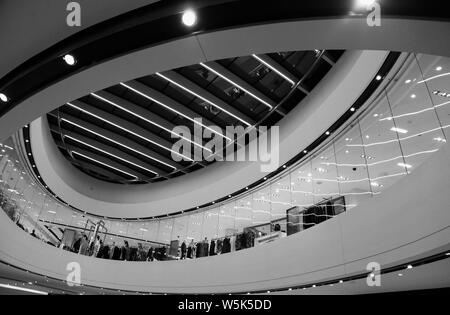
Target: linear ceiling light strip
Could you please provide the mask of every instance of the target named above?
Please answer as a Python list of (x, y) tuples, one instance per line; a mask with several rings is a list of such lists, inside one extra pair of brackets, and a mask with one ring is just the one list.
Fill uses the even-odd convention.
[(93, 96), (101, 100), (122, 110), (151, 124), (152, 124), (157, 127), (164, 130), (177, 137), (179, 137), (191, 143), (196, 146), (208, 151), (208, 152), (212, 153), (212, 150), (211, 150), (196, 142), (191, 140), (191, 139), (181, 136), (177, 133), (159, 124), (140, 115), (108, 99), (94, 93), (89, 93)]
[(140, 95), (149, 100), (156, 103), (165, 108), (189, 120), (192, 122), (201, 126), (224, 138), (228, 141), (232, 141), (230, 138), (205, 125), (194, 119), (178, 111), (158, 100), (122, 82), (119, 84), (134, 92), (139, 95)]
[(255, 54), (252, 54), (253, 59), (254, 58), (262, 64), (264, 65), (276, 73), (291, 84), (293, 86), (294, 86), (296, 82), (294, 82), (294, 80), (290, 78), (281, 71), (261, 58)]
[(219, 72), (207, 65), (203, 63), (200, 63), (200, 65), (207, 69), (231, 84), (242, 90), (249, 95), (260, 102), (265, 105), (270, 109), (273, 109), (273, 106), (266, 101), (256, 95), (248, 90)]
[(138, 134), (126, 128), (109, 121), (99, 116), (79, 107), (69, 102), (66, 104), (83, 112), (107, 123), (115, 127), (134, 135), (142, 139), (162, 148), (175, 154), (192, 162), (195, 161), (188, 157), (158, 143)]
[(118, 145), (130, 150), (155, 161), (162, 164), (167, 166), (173, 169), (173, 170), (177, 170), (177, 168), (171, 165), (159, 160), (144, 153), (140, 151), (121, 143), (102, 134), (98, 133), (78, 124), (69, 120), (65, 118), (61, 118), (61, 122), (62, 121), (66, 122), (95, 135), (105, 139)]
[(80, 156), (89, 160), (107, 167), (122, 173), (127, 175), (135, 179), (138, 179), (138, 177), (134, 175), (120, 169), (103, 162), (97, 160), (88, 156), (83, 154), (76, 151), (72, 151), (72, 153)]
[(252, 125), (243, 119), (221, 107), (208, 99), (200, 95), (184, 86), (169, 78), (159, 73), (155, 74), (162, 78), (175, 85), (189, 93), (202, 100), (217, 108), (230, 116), (240, 121), (249, 127)]
[(74, 141), (75, 141), (91, 148), (98, 151), (110, 156), (111, 156), (124, 162), (132, 165), (139, 168), (156, 175), (159, 176), (159, 174), (142, 166), (118, 156), (109, 152), (96, 147), (83, 141), (68, 135), (63, 135), (63, 137), (71, 139)]

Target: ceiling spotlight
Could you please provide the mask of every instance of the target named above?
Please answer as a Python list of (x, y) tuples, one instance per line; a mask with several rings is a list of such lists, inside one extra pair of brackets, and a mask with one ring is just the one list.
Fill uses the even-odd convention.
[(349, 110), (352, 112), (356, 111), (355, 110), (355, 108), (353, 107)]
[(0, 94), (0, 99), (1, 101), (6, 103), (6, 101), (7, 103), (9, 99), (8, 98), (5, 94), (1, 93)]
[(413, 94), (412, 93), (411, 98), (415, 99), (417, 97), (415, 96), (417, 95)]
[(405, 81), (405, 84), (407, 84), (411, 83), (411, 80), (409, 79)]
[(407, 266), (407, 269), (412, 269), (413, 267), (411, 264)]
[(401, 273), (399, 273), (398, 276), (401, 277), (404, 275)]
[(306, 150), (304, 150), (303, 153), (305, 154), (309, 151)]
[(76, 61), (74, 56), (69, 54), (67, 54), (63, 56), (63, 59), (66, 63), (67, 64), (71, 66), (75, 65)]
[(197, 16), (196, 13), (192, 10), (188, 10), (184, 12), (182, 16), (182, 20), (183, 24), (189, 27), (194, 26), (197, 20)]
[(442, 69), (441, 65), (440, 67), (439, 65), (436, 69), (436, 71), (441, 71)]
[(377, 75), (376, 78), (377, 81), (379, 81), (383, 78), (382, 77), (381, 75)]
[(330, 133), (329, 131), (325, 131), (327, 132), (325, 133), (327, 136), (331, 134)]

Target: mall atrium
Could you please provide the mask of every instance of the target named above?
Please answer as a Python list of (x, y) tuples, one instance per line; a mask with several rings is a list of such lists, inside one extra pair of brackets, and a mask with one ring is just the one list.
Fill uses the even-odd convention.
[[(322, 1), (270, 1), (264, 6), (253, 0), (182, 1), (102, 0), (60, 1), (51, 7), (43, 0), (0, 2), (0, 208), (0, 294), (77, 295), (174, 295), (201, 294), (252, 295), (369, 294), (450, 288), (450, 71), (450, 21), (443, 11), (421, 6), (419, 1)], [(381, 7), (381, 16), (370, 18)]]

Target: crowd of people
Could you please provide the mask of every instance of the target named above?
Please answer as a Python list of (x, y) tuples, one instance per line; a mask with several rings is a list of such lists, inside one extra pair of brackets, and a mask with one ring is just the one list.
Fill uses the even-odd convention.
[(184, 259), (191, 259), (228, 253), (237, 250), (254, 246), (254, 235), (250, 232), (246, 232), (230, 236), (216, 239), (209, 241), (206, 237), (204, 240), (196, 242), (192, 239), (190, 242), (182, 241), (180, 245), (178, 242), (178, 248), (176, 254), (169, 255), (170, 247), (166, 245), (157, 245), (151, 246), (147, 249), (140, 243), (135, 246), (131, 246), (127, 240), (123, 240), (123, 244), (119, 245), (114, 242), (110, 244), (105, 244), (98, 234), (95, 238), (89, 240), (87, 235), (83, 234), (75, 241), (71, 247), (63, 247), (63, 249), (83, 255), (105, 259), (128, 261), (156, 261)]

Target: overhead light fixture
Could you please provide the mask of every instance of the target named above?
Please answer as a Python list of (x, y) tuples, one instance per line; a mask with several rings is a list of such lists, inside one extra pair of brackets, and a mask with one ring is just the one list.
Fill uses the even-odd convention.
[(224, 75), (215, 70), (209, 66), (202, 62), (201, 61), (200, 65), (207, 69), (231, 84), (237, 87), (246, 93), (251, 96), (265, 105), (270, 109), (271, 109), (274, 107), (266, 101), (257, 96), (238, 84)]
[(389, 130), (396, 132), (403, 134), (409, 133), (408, 132), (408, 130), (396, 127), (393, 127)]
[(67, 54), (63, 56), (63, 59), (66, 63), (67, 64), (71, 66), (75, 65), (76, 64), (76, 60), (74, 56), (69, 54)]
[(397, 165), (401, 167), (407, 168), (408, 169), (412, 167), (412, 165), (403, 163), (398, 163)]
[(196, 24), (197, 19), (197, 15), (194, 10), (189, 9), (184, 12), (182, 16), (182, 20), (183, 24), (189, 27), (191, 27)]
[(138, 164), (135, 163), (116, 155), (102, 149), (96, 147), (83, 141), (68, 135), (62, 135), (66, 138), (68, 138), (74, 141), (82, 144), (95, 150), (105, 154), (111, 156), (124, 162), (132, 165), (139, 168), (156, 175), (159, 176), (159, 174)]
[(140, 95), (149, 100), (156, 103), (165, 108), (189, 120), (196, 124), (200, 125), (201, 126), (226, 139), (231, 142), (233, 140), (232, 139), (209, 127), (201, 123), (197, 120), (190, 117), (178, 111), (148, 95), (122, 82), (119, 84), (125, 87), (139, 95)]
[(41, 291), (25, 288), (15, 286), (7, 284), (0, 284), (0, 287), (8, 289), (22, 291), (26, 292), (31, 293), (42, 295), (48, 295), (48, 293), (43, 291)]
[(326, 133), (325, 133), (327, 136), (330, 135), (330, 131), (326, 131)]
[(404, 275), (401, 273), (399, 273), (398, 276), (401, 277)]
[(440, 67), (439, 65), (436, 69), (436, 71), (441, 71), (442, 69), (441, 65)]
[[(133, 135), (151, 143), (155, 145), (171, 152), (190, 161), (194, 161), (192, 159), (173, 150), (147, 138), (133, 131), (121, 126), (114, 123), (102, 117), (92, 113), (77, 106), (71, 103), (66, 103), (66, 104), (83, 112), (87, 114), (105, 122), (115, 127), (125, 131)], [(60, 119), (63, 121), (69, 122), (71, 124), (81, 128), (82, 129), (90, 132), (116, 143), (118, 143), (104, 136), (94, 132), (77, 124), (70, 121), (64, 118)], [(169, 166), (168, 164), (165, 163), (160, 161), (160, 162)], [(152, 159), (156, 160), (157, 159), (151, 158)], [(175, 169), (172, 165), (171, 167)]]
[(350, 110), (352, 112), (354, 112), (356, 110), (353, 106)]
[(407, 267), (407, 269), (412, 269), (413, 267), (410, 263)]
[(416, 94), (412, 94), (411, 97), (411, 98), (415, 99), (416, 98)]
[(160, 73), (156, 73), (156, 75), (175, 85), (180, 88), (189, 93), (202, 100), (215, 107), (224, 112), (230, 116), (240, 121), (249, 127), (251, 126), (251, 124), (237, 116), (221, 107), (216, 104), (208, 99), (198, 94), (186, 87), (180, 84), (164, 75)]
[(407, 84), (411, 83), (411, 80), (409, 79), (405, 81), (405, 84)]
[(103, 101), (120, 109), (153, 125), (161, 129), (166, 131), (171, 134), (177, 137), (179, 137), (211, 153), (213, 153), (211, 149), (207, 148), (200, 144), (190, 139), (183, 136), (181, 136), (177, 133), (153, 121), (134, 112), (108, 99), (94, 93), (89, 93), (93, 96)]
[(9, 99), (8, 98), (4, 93), (0, 93), (0, 100), (5, 103), (8, 102)]
[(125, 174), (135, 179), (137, 179), (138, 178), (134, 175), (120, 169), (112, 166), (103, 162), (102, 162), (90, 157), (76, 151), (72, 151), (72, 153), (80, 156), (84, 158), (94, 162), (100, 164), (117, 171), (121, 173)]
[(258, 56), (256, 54), (252, 54), (252, 56), (262, 64), (263, 64), (270, 69), (276, 73), (290, 83), (290, 84), (294, 86), (295, 84), (295, 82), (280, 71), (271, 65), (266, 62)]
[(376, 78), (377, 81), (379, 81), (383, 78), (382, 77), (381, 75), (377, 75)]

